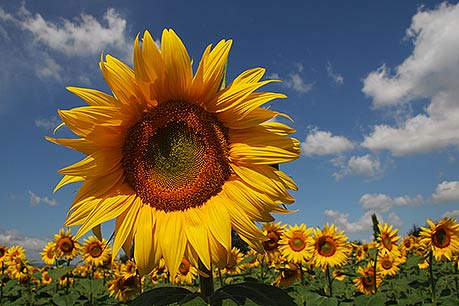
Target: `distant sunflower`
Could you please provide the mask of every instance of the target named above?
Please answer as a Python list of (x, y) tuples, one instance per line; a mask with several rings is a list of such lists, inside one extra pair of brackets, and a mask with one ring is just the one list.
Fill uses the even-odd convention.
[(380, 232), (380, 234), (377, 238), (378, 246), (379, 250), (387, 250), (387, 251), (392, 253), (397, 256), (401, 255), (400, 254), (398, 243), (398, 241), (401, 237), (398, 234), (398, 229), (393, 229), (393, 227), (391, 224), (390, 227), (387, 223), (382, 226), (379, 223), (378, 225)]
[(17, 246), (12, 246), (8, 248), (4, 262), (8, 265), (14, 264), (20, 261), (25, 263), (26, 259), (26, 254), (24, 249), (20, 246), (15, 245)]
[(185, 284), (191, 285), (196, 278), (198, 273), (196, 268), (191, 265), (189, 261), (185, 258), (183, 258), (181, 263), (175, 276), (175, 277), (172, 278), (172, 282), (178, 284), (184, 285)]
[(59, 233), (54, 235), (54, 241), (56, 244), (56, 251), (59, 258), (71, 259), (77, 256), (79, 251), (80, 245), (75, 236), (71, 235), (70, 229), (65, 230), (61, 229)]
[(58, 112), (64, 123), (79, 139), (46, 138), (55, 143), (69, 147), (88, 155), (83, 160), (60, 170), (64, 177), (55, 189), (72, 182), (84, 181), (70, 209), (65, 226), (81, 225), (76, 236), (80, 237), (89, 230), (109, 220), (116, 218), (113, 252), (115, 256), (123, 245), (127, 253), (134, 239), (134, 256), (141, 275), (148, 274), (163, 256), (170, 273), (174, 276), (183, 257), (198, 259), (209, 269), (212, 263), (222, 268), (226, 266), (231, 247), (231, 227), (252, 247), (261, 251), (263, 235), (254, 222), (269, 222), (274, 220), (270, 213), (286, 211), (280, 203), (292, 203), (295, 199), (287, 192), (297, 188), (292, 179), (271, 165), (287, 162), (298, 158), (300, 152), (299, 141), (290, 137), (294, 130), (288, 126), (270, 119), (282, 114), (260, 106), (285, 94), (254, 91), (271, 81), (262, 79), (266, 69), (256, 68), (245, 71), (223, 89), (224, 69), (232, 42), (223, 40), (214, 47), (207, 47), (195, 72), (186, 48), (173, 30), (163, 30), (160, 51), (150, 34), (145, 31), (141, 47), (137, 38), (134, 43), (134, 70), (108, 54), (100, 64), (103, 75), (113, 93), (109, 95), (97, 90), (71, 87), (67, 88), (90, 105)]
[(0, 245), (0, 263), (4, 263), (2, 262), (7, 258), (6, 254), (7, 255), (8, 248), (4, 245)]
[(399, 267), (401, 263), (401, 262), (400, 258), (386, 250), (379, 254), (378, 253), (377, 262), (377, 270), (383, 277), (388, 276), (395, 276), (400, 269)]
[(298, 264), (306, 264), (310, 259), (314, 251), (314, 241), (311, 236), (313, 229), (311, 228), (307, 228), (305, 224), (301, 224), (300, 226), (297, 225), (291, 226), (285, 231), (282, 238), (279, 242), (280, 247), (279, 248), (282, 255), (287, 261), (292, 262)]
[(312, 260), (315, 265), (323, 269), (330, 267), (334, 268), (339, 267), (347, 263), (349, 254), (351, 249), (347, 241), (347, 236), (345, 236), (343, 231), (338, 232), (336, 227), (332, 224), (330, 227), (327, 223), (322, 230), (319, 228), (315, 229), (313, 237), (314, 243), (314, 251), (312, 256)]
[(295, 264), (291, 263), (286, 263), (283, 267), (278, 269), (279, 270), (279, 274), (278, 275), (273, 283), (273, 285), (281, 287), (289, 287), (296, 281), (301, 279), (301, 271), (299, 267)]
[(425, 227), (421, 227), (420, 242), (422, 244), (426, 251), (431, 251), (435, 259), (439, 261), (443, 258), (450, 260), (452, 259), (453, 255), (459, 252), (459, 224), (456, 224), (456, 219), (452, 218), (444, 218), (436, 224), (427, 218), (427, 222), (431, 228)]
[(378, 273), (375, 277), (374, 273), (373, 262), (369, 262), (366, 266), (357, 268), (357, 275), (353, 281), (355, 286), (361, 292), (368, 295), (375, 293), (375, 281), (376, 283), (376, 289), (381, 285), (382, 279)]
[(53, 265), (55, 262), (57, 258), (57, 249), (56, 251), (57, 246), (55, 241), (49, 241), (47, 245), (44, 247), (42, 252), (40, 253), (42, 257), (42, 261), (46, 264), (49, 265)]
[(233, 247), (231, 251), (231, 257), (228, 261), (228, 263), (222, 271), (221, 271), (223, 275), (228, 274), (238, 274), (245, 268), (244, 265), (240, 264), (244, 257), (243, 253), (237, 248)]
[(52, 279), (48, 272), (47, 271), (43, 271), (41, 275), (41, 283), (44, 285), (50, 284), (52, 280)]
[(280, 256), (279, 243), (280, 239), (281, 239), (286, 227), (286, 224), (282, 224), (280, 221), (276, 223), (272, 222), (263, 224), (263, 232), (265, 239), (263, 242), (263, 246), (268, 262), (277, 260)]
[(85, 240), (81, 250), (83, 260), (89, 264), (95, 266), (101, 266), (105, 264), (111, 257), (111, 252), (109, 244), (108, 246), (108, 242), (104, 237), (101, 242), (96, 236), (90, 236)]
[(411, 235), (407, 235), (402, 241), (401, 246), (405, 249), (407, 254), (408, 254), (416, 250), (418, 246), (417, 238)]

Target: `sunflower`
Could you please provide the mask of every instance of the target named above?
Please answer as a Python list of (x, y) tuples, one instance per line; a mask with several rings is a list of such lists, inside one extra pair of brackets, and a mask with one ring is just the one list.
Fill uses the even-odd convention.
[(436, 224), (429, 219), (426, 220), (431, 228), (421, 227), (420, 242), (422, 244), (426, 251), (431, 251), (436, 260), (440, 261), (443, 257), (450, 261), (454, 255), (459, 252), (459, 224), (456, 224), (456, 219), (452, 218), (444, 218)]
[(407, 254), (408, 254), (415, 251), (418, 247), (417, 237), (416, 239), (416, 237), (412, 235), (408, 235), (403, 239), (401, 245), (399, 245), (405, 249)]
[(381, 285), (382, 279), (378, 273), (375, 277), (374, 272), (373, 263), (369, 262), (366, 266), (357, 268), (357, 276), (353, 281), (356, 288), (361, 292), (367, 295), (374, 294), (375, 292), (375, 281), (376, 283), (376, 289)]
[(26, 257), (25, 250), (20, 246), (15, 245), (17, 246), (11, 246), (7, 251), (4, 261), (8, 266), (17, 264), (19, 262), (26, 262)]
[(237, 247), (233, 247), (231, 251), (231, 257), (228, 261), (228, 263), (225, 267), (221, 272), (223, 275), (232, 274), (240, 274), (241, 272), (245, 267), (245, 266), (240, 264), (244, 257), (244, 255)]
[(59, 258), (64, 258), (68, 260), (73, 258), (77, 256), (79, 251), (80, 245), (75, 236), (71, 235), (70, 229), (65, 230), (61, 229), (59, 233), (54, 235), (54, 241), (56, 244), (56, 251)]
[(85, 240), (83, 245), (81, 249), (82, 255), (83, 260), (89, 264), (95, 266), (101, 266), (108, 261), (111, 256), (111, 251), (107, 241), (104, 237), (101, 242), (96, 236), (90, 236)]
[(279, 273), (273, 284), (273, 285), (283, 287), (289, 287), (296, 281), (301, 279), (301, 272), (299, 268), (296, 264), (291, 263), (287, 263), (283, 267), (279, 269)]
[(41, 281), (43, 285), (47, 285), (51, 283), (52, 279), (48, 272), (47, 271), (43, 271), (41, 275)]
[(307, 228), (305, 224), (301, 224), (300, 226), (297, 225), (291, 226), (285, 231), (282, 238), (279, 242), (280, 247), (279, 248), (282, 255), (286, 260), (298, 264), (306, 264), (309, 260), (314, 251), (314, 241), (311, 236), (313, 229), (311, 228)]
[(260, 81), (266, 71), (260, 67), (245, 71), (223, 89), (224, 71), (232, 41), (221, 41), (214, 47), (207, 47), (194, 74), (191, 60), (183, 43), (173, 30), (163, 30), (160, 51), (150, 34), (145, 31), (141, 47), (138, 38), (134, 42), (134, 70), (108, 54), (99, 65), (113, 95), (91, 89), (71, 87), (67, 88), (90, 105), (58, 112), (64, 123), (79, 139), (59, 139), (47, 137), (52, 142), (72, 148), (88, 156), (84, 159), (59, 171), (64, 176), (55, 189), (72, 182), (84, 181), (69, 211), (65, 226), (81, 225), (76, 235), (80, 237), (92, 228), (98, 228), (101, 223), (116, 218), (113, 252), (115, 256), (122, 246), (128, 253), (133, 240), (135, 245), (134, 256), (141, 274), (149, 273), (162, 256), (174, 276), (183, 257), (198, 259), (209, 269), (212, 263), (222, 268), (226, 265), (231, 249), (231, 227), (251, 246), (261, 252), (263, 235), (254, 222), (270, 222), (274, 220), (270, 213), (286, 212), (279, 204), (295, 201), (288, 191), (298, 189), (292, 179), (272, 165), (292, 161), (300, 156), (299, 141), (290, 137), (294, 130), (288, 126), (270, 119), (283, 114), (260, 107), (275, 98), (285, 98), (284, 94), (255, 91), (271, 80)]
[(191, 285), (196, 278), (198, 273), (196, 268), (191, 265), (189, 261), (185, 258), (183, 258), (181, 263), (178, 269), (177, 273), (173, 279), (172, 277), (172, 282), (178, 284), (182, 285), (186, 284)]
[(280, 221), (276, 223), (272, 222), (263, 224), (263, 233), (265, 237), (263, 242), (263, 246), (268, 262), (274, 261), (278, 259), (280, 255), (279, 246), (279, 240), (281, 239), (286, 227), (286, 224), (282, 224)]
[(347, 241), (347, 236), (345, 236), (343, 231), (338, 232), (336, 227), (332, 224), (330, 227), (327, 223), (322, 230), (318, 228), (314, 230), (313, 241), (314, 249), (312, 257), (313, 263), (318, 267), (325, 269), (328, 267), (339, 267), (347, 263), (349, 254), (351, 249)]
[(3, 262), (7, 257), (8, 248), (4, 245), (0, 245), (0, 263), (4, 263)]
[(261, 257), (259, 253), (252, 249), (244, 256), (244, 260), (247, 259), (247, 268), (251, 269), (254, 268), (258, 267), (260, 265), (260, 261)]
[(141, 291), (141, 278), (137, 275), (125, 275), (122, 273), (115, 273), (115, 278), (107, 282), (108, 289), (110, 296), (114, 296), (117, 300), (125, 302), (131, 297), (137, 294)]
[(56, 259), (57, 259), (57, 249), (56, 251), (57, 246), (55, 241), (49, 241), (45, 247), (44, 247), (42, 252), (40, 252), (41, 256), (42, 256), (42, 260), (45, 264), (49, 265), (53, 265), (54, 264)]
[(378, 254), (377, 261), (377, 269), (378, 273), (380, 273), (382, 277), (389, 276), (395, 276), (400, 269), (399, 267), (401, 263), (401, 262), (400, 258), (396, 256), (392, 253), (387, 251), (388, 250), (385, 250), (381, 252), (383, 253)]
[(397, 243), (400, 238), (401, 238), (398, 234), (398, 229), (393, 229), (393, 227), (391, 224), (390, 227), (387, 223), (382, 226), (379, 223), (378, 226), (380, 231), (380, 235), (377, 238), (378, 248), (380, 251), (387, 250), (387, 251), (392, 253), (397, 256), (401, 255), (400, 254), (399, 247)]

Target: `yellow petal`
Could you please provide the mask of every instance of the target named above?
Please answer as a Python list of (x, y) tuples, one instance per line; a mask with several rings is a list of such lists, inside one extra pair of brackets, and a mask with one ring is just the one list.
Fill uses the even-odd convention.
[(122, 246), (129, 259), (131, 257), (130, 250), (131, 245), (134, 235), (135, 229), (137, 225), (138, 215), (143, 203), (138, 197), (132, 202), (132, 206), (127, 209), (121, 214), (116, 218), (114, 239), (113, 248), (113, 257), (116, 257), (116, 255)]
[(74, 176), (80, 176), (86, 178), (92, 178), (102, 176), (116, 171), (120, 169), (122, 156), (121, 152), (96, 151), (94, 154), (88, 156), (82, 160), (74, 164), (61, 169), (58, 172), (62, 174)]
[[(153, 239), (155, 223), (153, 212), (153, 209), (148, 205), (143, 205), (140, 210), (138, 215), (138, 219), (134, 241), (135, 248), (134, 249), (134, 256), (140, 275), (142, 276), (149, 273), (154, 267), (157, 263), (155, 261), (155, 250), (153, 246)], [(163, 239), (167, 239), (167, 237), (162, 237)]]
[(76, 182), (83, 181), (84, 179), (83, 177), (79, 176), (74, 176), (64, 175), (64, 176), (56, 186), (53, 191), (54, 192), (55, 192), (59, 189), (65, 185)]
[(231, 162), (242, 165), (265, 164), (270, 165), (282, 163), (291, 161), (298, 158), (300, 153), (299, 144), (300, 144), (296, 139), (291, 139), (293, 147), (293, 150), (289, 150), (270, 145), (260, 146), (243, 143), (236, 143), (230, 145), (230, 158)]
[(115, 98), (103, 92), (93, 89), (68, 86), (66, 89), (78, 96), (88, 103), (89, 105), (94, 106), (115, 106), (119, 103)]
[(213, 222), (208, 220), (207, 216), (198, 208), (196, 209), (192, 209), (194, 208), (186, 210), (188, 211), (183, 212), (184, 223), (186, 224), (185, 229), (187, 239), (197, 253), (200, 259), (207, 269), (211, 270), (211, 260), (207, 233), (208, 231), (208, 223)]

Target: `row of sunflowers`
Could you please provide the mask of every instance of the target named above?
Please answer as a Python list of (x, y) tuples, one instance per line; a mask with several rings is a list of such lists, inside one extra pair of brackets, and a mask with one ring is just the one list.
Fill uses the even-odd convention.
[[(263, 242), (264, 254), (258, 253), (241, 242), (234, 245), (226, 268), (212, 270), (217, 287), (247, 281), (269, 284), (282, 288), (295, 299), (297, 305), (315, 305), (321, 303), (328, 305), (353, 305), (360, 302), (382, 305), (392, 302), (405, 305), (418, 305), (426, 303), (449, 305), (456, 305), (459, 300), (458, 279), (459, 253), (459, 225), (455, 219), (445, 218), (436, 223), (427, 219), (428, 226), (420, 228), (419, 232), (402, 238), (392, 225), (375, 223), (373, 241), (366, 243), (350, 242), (345, 234), (334, 225), (327, 224), (321, 228), (311, 228), (304, 224), (292, 225), (271, 222), (263, 224), (263, 232), (266, 238)], [(9, 305), (13, 303), (33, 305), (107, 305), (127, 302), (148, 289), (167, 286), (172, 287), (183, 286), (199, 292), (198, 279), (201, 270), (184, 257), (174, 276), (169, 272), (163, 260), (149, 273), (141, 277), (134, 261), (129, 255), (113, 258), (109, 241), (91, 235), (81, 243), (67, 230), (62, 229), (44, 248), (41, 254), (44, 265), (29, 262), (22, 246), (0, 246), (1, 280), (1, 296), (0, 305)]]

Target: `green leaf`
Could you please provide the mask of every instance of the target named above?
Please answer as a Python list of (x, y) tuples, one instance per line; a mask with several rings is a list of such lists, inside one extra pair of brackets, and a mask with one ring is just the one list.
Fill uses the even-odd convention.
[(377, 295), (361, 295), (356, 297), (355, 300), (355, 305), (358, 306), (381, 306), (385, 305), (385, 296), (380, 294), (375, 294)]
[(67, 266), (69, 267), (65, 267), (50, 269), (49, 268), (48, 273), (53, 280), (57, 280), (61, 277), (72, 271), (75, 268), (73, 267)]
[(225, 299), (231, 299), (239, 305), (244, 305), (247, 298), (259, 305), (284, 306), (295, 306), (294, 299), (283, 290), (277, 287), (265, 284), (248, 282), (249, 283), (243, 283), (224, 286), (218, 289), (210, 298), (210, 302), (217, 305)]
[(414, 267), (417, 267), (419, 263), (421, 263), (424, 259), (423, 257), (419, 256), (417, 256), (413, 255), (408, 257), (405, 265), (407, 269), (410, 269)]
[(184, 303), (193, 299), (199, 295), (187, 289), (179, 287), (162, 287), (160, 288), (155, 288), (151, 290), (145, 292), (140, 295), (130, 302), (129, 305), (134, 306), (164, 306), (175, 303)]
[(74, 305), (80, 296), (77, 292), (73, 291), (68, 294), (61, 294), (55, 295), (52, 299), (53, 302), (59, 306), (70, 306)]

